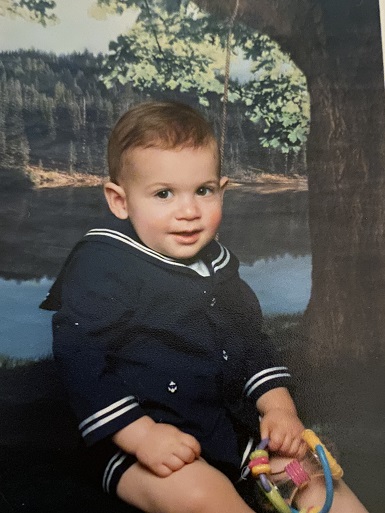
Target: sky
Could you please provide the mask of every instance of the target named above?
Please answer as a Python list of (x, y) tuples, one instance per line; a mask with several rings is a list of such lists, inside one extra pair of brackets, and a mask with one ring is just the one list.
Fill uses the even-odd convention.
[(74, 51), (81, 52), (86, 49), (93, 53), (107, 52), (109, 42), (128, 29), (135, 21), (137, 11), (130, 10), (121, 15), (111, 15), (106, 19), (100, 21), (88, 15), (88, 10), (97, 0), (56, 0), (57, 6), (54, 12), (60, 20), (58, 24), (44, 27), (37, 23), (30, 22), (19, 18), (0, 17), (0, 51), (33, 48), (56, 53), (69, 53)]
[[(62, 53), (81, 52), (86, 49), (95, 54), (100, 52), (107, 53), (109, 42), (128, 30), (135, 23), (138, 11), (129, 8), (123, 15), (109, 15), (105, 20), (99, 20), (88, 14), (89, 9), (96, 4), (96, 0), (55, 0), (57, 6), (54, 11), (59, 20), (57, 24), (44, 27), (37, 23), (24, 20), (18, 17), (12, 19), (0, 16), (0, 51), (7, 51), (32, 48), (47, 52), (51, 51), (58, 54)], [(230, 72), (240, 80), (250, 78), (249, 72), (250, 64), (242, 59), (233, 59)]]

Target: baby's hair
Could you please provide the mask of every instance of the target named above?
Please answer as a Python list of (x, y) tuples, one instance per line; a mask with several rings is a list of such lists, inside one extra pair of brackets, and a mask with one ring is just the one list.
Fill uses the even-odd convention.
[(111, 133), (108, 144), (108, 163), (110, 179), (117, 184), (123, 168), (123, 158), (134, 148), (147, 148), (154, 147), (165, 150), (181, 149), (186, 147), (198, 148), (212, 145), (219, 164), (217, 139), (210, 123), (197, 111), (188, 105), (182, 103), (169, 101), (151, 101), (138, 104), (132, 107), (118, 120)]

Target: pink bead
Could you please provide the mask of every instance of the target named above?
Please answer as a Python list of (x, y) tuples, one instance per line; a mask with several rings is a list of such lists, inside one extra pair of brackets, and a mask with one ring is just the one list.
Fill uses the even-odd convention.
[(258, 457), (260, 458), (253, 459), (248, 465), (250, 469), (260, 464), (269, 464), (269, 458), (265, 457)]
[(285, 470), (288, 475), (295, 485), (298, 487), (305, 483), (309, 482), (310, 478), (306, 471), (303, 469), (298, 460), (292, 460), (287, 466), (286, 464)]

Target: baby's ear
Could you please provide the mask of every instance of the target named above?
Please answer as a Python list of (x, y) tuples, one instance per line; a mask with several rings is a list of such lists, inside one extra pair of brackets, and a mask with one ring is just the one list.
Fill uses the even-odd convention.
[(117, 218), (122, 219), (128, 219), (127, 200), (126, 195), (124, 189), (120, 186), (112, 182), (107, 182), (104, 186), (104, 193), (108, 204), (111, 211)]
[(220, 180), (220, 191), (222, 196), (222, 200), (223, 200), (223, 196), (229, 181), (228, 177), (222, 177)]
[(220, 186), (221, 190), (225, 190), (229, 182), (229, 178), (227, 177), (221, 177), (220, 180)]

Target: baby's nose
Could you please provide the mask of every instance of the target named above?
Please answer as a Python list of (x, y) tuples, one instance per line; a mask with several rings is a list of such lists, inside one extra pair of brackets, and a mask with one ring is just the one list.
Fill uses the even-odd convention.
[(177, 216), (179, 218), (190, 219), (194, 219), (200, 216), (200, 209), (197, 202), (194, 198), (189, 198), (181, 200), (178, 211)]

